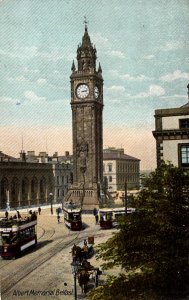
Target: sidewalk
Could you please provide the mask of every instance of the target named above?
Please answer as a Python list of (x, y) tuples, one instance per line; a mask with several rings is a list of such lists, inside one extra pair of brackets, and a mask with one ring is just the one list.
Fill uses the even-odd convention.
[[(74, 298), (74, 278), (71, 267), (72, 258), (71, 249), (73, 245), (71, 245), (66, 248), (59, 251), (55, 257), (50, 259), (47, 264), (42, 264), (28, 276), (22, 280), (21, 284), (15, 286), (8, 295), (7, 300), (12, 299), (14, 289), (23, 292), (29, 290), (37, 291), (41, 290), (45, 292), (54, 291), (53, 297), (45, 296), (40, 296), (40, 300), (46, 300), (51, 298), (57, 300), (61, 300), (63, 299), (70, 300)], [(56, 209), (60, 205), (53, 205), (53, 215), (51, 215), (50, 206), (45, 207), (41, 207), (41, 216), (38, 215), (38, 239), (43, 235), (42, 227), (49, 231), (54, 228), (56, 233), (50, 240), (58, 241), (62, 238), (67, 240), (68, 235), (72, 236), (72, 233), (64, 224), (63, 214), (61, 213), (60, 224), (58, 224), (57, 219)], [(82, 216), (83, 222), (87, 227), (81, 233), (86, 233), (86, 236), (94, 236), (94, 249), (96, 249), (97, 245), (106, 241), (110, 236), (111, 230), (103, 231), (105, 230), (99, 231), (99, 225), (95, 225), (95, 217), (91, 214), (85, 214)], [(19, 268), (19, 265), (28, 263), (28, 259), (32, 259), (36, 257), (36, 255), (43, 255), (43, 247), (39, 247), (36, 252), (24, 255), (19, 259), (14, 261), (14, 265)], [(88, 260), (94, 268), (100, 268), (101, 261), (96, 259), (95, 255)], [(81, 293), (81, 289), (78, 283), (78, 278), (77, 281), (77, 298), (82, 300), (86, 295)], [(20, 296), (15, 298), (21, 300), (37, 299), (35, 296)], [(89, 290), (95, 288), (95, 281), (91, 279), (88, 285)], [(99, 283), (105, 280), (107, 272), (104, 272), (99, 278)], [(27, 214), (29, 209), (20, 209), (19, 211), (21, 215)], [(17, 211), (10, 211), (8, 216), (15, 215)], [(63, 295), (64, 290), (73, 293), (69, 295)], [(4, 217), (5, 213), (0, 210), (0, 217)], [(106, 236), (96, 236), (100, 233), (106, 233)], [(39, 239), (39, 245), (46, 242)], [(37, 211), (38, 207), (31, 208), (31, 209)], [(93, 234), (90, 232), (94, 230)], [(45, 248), (49, 245), (48, 243)]]

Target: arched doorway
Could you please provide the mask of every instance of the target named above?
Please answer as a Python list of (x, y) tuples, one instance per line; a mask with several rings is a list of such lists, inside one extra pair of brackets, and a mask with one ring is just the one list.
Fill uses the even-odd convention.
[(29, 187), (29, 180), (26, 178), (25, 177), (22, 181), (21, 186), (21, 194), (22, 192), (21, 201), (22, 205), (25, 206), (29, 205), (28, 199)]
[(34, 177), (31, 182), (31, 203), (32, 205), (37, 204), (37, 196), (38, 182), (36, 177)]
[(46, 180), (43, 176), (40, 181), (40, 185), (39, 196), (39, 203), (41, 203), (41, 204), (45, 202), (46, 200), (46, 189), (47, 183), (46, 185)]
[(7, 201), (9, 201), (8, 194), (8, 187), (9, 189), (8, 179), (4, 177), (1, 181), (0, 187), (1, 187), (0, 193), (1, 193), (0, 197), (1, 201), (0, 205), (1, 209), (6, 209), (7, 205)]
[(15, 207), (15, 208), (19, 206), (20, 206), (19, 191), (19, 181), (17, 177), (14, 177), (12, 180), (11, 184), (10, 199), (10, 205), (11, 207)]

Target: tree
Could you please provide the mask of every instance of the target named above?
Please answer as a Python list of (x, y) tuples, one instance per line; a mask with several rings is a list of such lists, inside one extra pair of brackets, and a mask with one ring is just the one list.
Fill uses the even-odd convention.
[(104, 259), (103, 268), (110, 269), (115, 266), (120, 266), (123, 272), (117, 276), (110, 276), (104, 286), (99, 287), (91, 293), (90, 297), (94, 300), (125, 299), (175, 299), (186, 296), (189, 283), (189, 189), (186, 180), (187, 177), (181, 169), (177, 168), (170, 164), (162, 163), (161, 167), (150, 174), (146, 182), (146, 188), (141, 191), (137, 199), (133, 199), (136, 210), (133, 214), (128, 215), (120, 222), (119, 229), (107, 242), (100, 245), (98, 251), (98, 258)]

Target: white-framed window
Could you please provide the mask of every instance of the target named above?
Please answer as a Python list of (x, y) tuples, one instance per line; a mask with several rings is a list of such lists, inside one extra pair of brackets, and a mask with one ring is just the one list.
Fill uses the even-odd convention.
[(189, 167), (189, 144), (179, 144), (179, 163), (181, 167)]

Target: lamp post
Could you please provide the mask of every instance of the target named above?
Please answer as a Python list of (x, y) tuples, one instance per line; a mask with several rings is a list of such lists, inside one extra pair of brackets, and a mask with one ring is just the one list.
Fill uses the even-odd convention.
[(10, 211), (10, 205), (9, 198), (6, 203), (6, 210), (9, 211)]
[(127, 183), (125, 180), (125, 186), (124, 184), (125, 192), (125, 214), (127, 214)]
[(52, 203), (53, 197), (53, 193), (49, 193), (50, 200), (51, 208), (51, 213), (53, 216), (53, 207)]
[(74, 277), (74, 300), (77, 300), (77, 289), (76, 278), (79, 267), (79, 265), (78, 261), (74, 261), (74, 259), (71, 264), (72, 269), (72, 273)]

